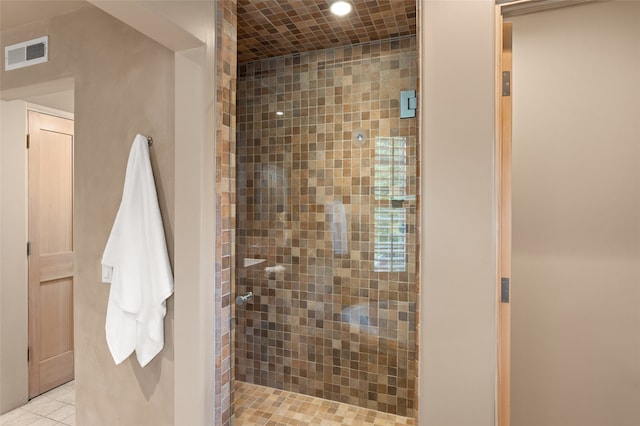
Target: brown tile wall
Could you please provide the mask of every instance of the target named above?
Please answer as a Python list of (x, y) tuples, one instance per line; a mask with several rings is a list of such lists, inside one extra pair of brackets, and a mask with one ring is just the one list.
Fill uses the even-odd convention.
[(352, 1), (353, 11), (346, 17), (338, 17), (329, 12), (330, 7), (334, 0), (238, 0), (238, 58), (240, 63), (261, 60), (265, 58), (318, 50), (397, 37), (416, 35), (416, 0), (368, 0)]
[(215, 424), (225, 426), (232, 423), (233, 410), (232, 367), (232, 332), (230, 324), (234, 306), (231, 302), (233, 275), (233, 263), (235, 232), (235, 207), (236, 187), (235, 183), (236, 121), (235, 82), (237, 72), (237, 27), (236, 0), (226, 0), (217, 3), (216, 15), (217, 75), (216, 180), (216, 231), (215, 264), (215, 287), (214, 296), (216, 323), (214, 340), (215, 362), (215, 376), (214, 380), (215, 392), (214, 410)]
[[(407, 195), (417, 195), (417, 119), (399, 119), (399, 90), (417, 89), (417, 64), (415, 36), (269, 59), (239, 65), (238, 75), (237, 187), (236, 278), (237, 295), (252, 291), (255, 299), (236, 309), (235, 373), (237, 379), (406, 416), (414, 416), (416, 365), (416, 342), (417, 262), (416, 251), (417, 199), (409, 197), (400, 203), (407, 216), (401, 225), (406, 237), (404, 272), (375, 271), (374, 232), (375, 208), (399, 209), (398, 202), (376, 197), (376, 137), (401, 137), (407, 140)], [(366, 136), (363, 144), (352, 141), (352, 132), (362, 128)], [(348, 249), (341, 253), (333, 236), (346, 237)], [(245, 267), (245, 259), (265, 259), (262, 263)], [(343, 207), (345, 220), (340, 220)]]

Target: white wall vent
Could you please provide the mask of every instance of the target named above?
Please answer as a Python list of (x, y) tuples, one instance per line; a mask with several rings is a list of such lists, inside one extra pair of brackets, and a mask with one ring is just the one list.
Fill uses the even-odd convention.
[(5, 47), (5, 71), (6, 71), (29, 66), (49, 61), (48, 60), (48, 36), (42, 37), (8, 46)]

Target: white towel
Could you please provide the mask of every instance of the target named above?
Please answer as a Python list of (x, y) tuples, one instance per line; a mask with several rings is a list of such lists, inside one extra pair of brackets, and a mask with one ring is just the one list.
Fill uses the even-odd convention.
[(124, 188), (121, 203), (102, 258), (103, 280), (111, 283), (105, 328), (107, 342), (115, 363), (120, 364), (135, 350), (138, 363), (144, 368), (164, 347), (164, 319), (166, 312), (166, 299), (172, 294), (174, 285), (149, 155), (148, 139), (138, 133), (133, 142), (127, 165)]

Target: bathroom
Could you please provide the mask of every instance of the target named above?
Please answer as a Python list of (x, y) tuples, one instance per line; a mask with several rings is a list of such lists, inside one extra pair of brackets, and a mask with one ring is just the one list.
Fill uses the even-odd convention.
[[(346, 179), (353, 188), (366, 188), (366, 182), (334, 173), (365, 159), (360, 142), (376, 145), (376, 134), (363, 123), (342, 131), (343, 146), (318, 138), (318, 129), (329, 124), (317, 119), (313, 140), (305, 140), (305, 152), (287, 151), (288, 138), (301, 138), (294, 120), (309, 119), (289, 90), (288, 72), (303, 63), (266, 64), (264, 83), (255, 66), (231, 72), (236, 60), (236, 3), (232, 1), (118, 2), (1, 1), (2, 46), (50, 34), (51, 61), (18, 71), (1, 71), (0, 88), (3, 115), (19, 102), (47, 103), (42, 96), (63, 93), (75, 105), (74, 280), (76, 423), (83, 425), (179, 425), (224, 424), (241, 415), (243, 394), (232, 392), (232, 380), (244, 380), (316, 393), (328, 398), (354, 398), (361, 383), (347, 375), (341, 356), (351, 352), (340, 343), (340, 359), (333, 361), (334, 340), (316, 344), (331, 354), (309, 352), (308, 335), (346, 326), (368, 340), (356, 342), (361, 348), (379, 340), (380, 327), (358, 309), (365, 295), (352, 295), (344, 282), (365, 281), (364, 270), (343, 264), (343, 223), (362, 206), (332, 192), (329, 179)], [(637, 271), (637, 252), (627, 251), (623, 258), (613, 235), (628, 243), (638, 226), (622, 227), (619, 214), (634, 224), (637, 217), (637, 178), (606, 185), (594, 178), (605, 162), (611, 167), (606, 179), (636, 171), (637, 131), (625, 138), (630, 154), (620, 155), (608, 137), (637, 122), (637, 57), (627, 54), (637, 47), (637, 2), (613, 1), (569, 7), (518, 17), (517, 42), (553, 59), (516, 54), (514, 61), (545, 72), (514, 73), (519, 92), (542, 97), (539, 119), (515, 126), (530, 136), (556, 127), (538, 125), (551, 119), (555, 125), (570, 125), (559, 134), (575, 143), (573, 152), (559, 151), (553, 135), (538, 138), (550, 152), (566, 154), (569, 160), (555, 162), (554, 173), (567, 174), (567, 165), (587, 165), (577, 171), (588, 179), (553, 179), (548, 165), (531, 162), (532, 154), (517, 157), (523, 185), (592, 182), (588, 191), (577, 187), (569, 192), (585, 198), (565, 204), (520, 197), (514, 207), (522, 230), (533, 231), (543, 209), (590, 207), (560, 217), (572, 219), (561, 228), (572, 230), (596, 220), (580, 237), (603, 236), (602, 242), (555, 232), (551, 236), (582, 256), (580, 280), (560, 273), (529, 287), (531, 304), (514, 314), (514, 326), (526, 332), (514, 334), (513, 424), (545, 424), (534, 416), (567, 419), (563, 424), (638, 424), (637, 279), (622, 270)], [(496, 2), (435, 0), (418, 2), (416, 52), (418, 67), (416, 186), (421, 197), (402, 201), (405, 206), (418, 205), (415, 255), (418, 260), (415, 330), (417, 368), (413, 413), (420, 424), (496, 425), (497, 335), (496, 329), (497, 271), (495, 104)], [(131, 138), (138, 131), (154, 136), (150, 151), (176, 283), (166, 319), (165, 350), (143, 369), (132, 359), (116, 367), (105, 346), (104, 323), (108, 288), (100, 282), (100, 257), (118, 206)], [(26, 220), (24, 132), (14, 138), (2, 121), (1, 361), (0, 403), (26, 403)], [(259, 152), (239, 120), (248, 120), (248, 108), (265, 108), (264, 132), (271, 135)], [(338, 52), (331, 57), (306, 58), (310, 76), (336, 80)], [(293, 276), (312, 282), (313, 305), (304, 307), (287, 284)], [(539, 246), (514, 258), (514, 280), (539, 257)], [(572, 92), (574, 103), (548, 118), (549, 99)], [(387, 404), (392, 389), (367, 388), (366, 403)], [(309, 371), (326, 373), (326, 361), (331, 367), (330, 386), (312, 384)], [(592, 54), (597, 46), (624, 66), (618, 71)], [(603, 151), (584, 149), (586, 140), (604, 133)], [(236, 95), (251, 86), (260, 93), (254, 106)], [(586, 72), (614, 72), (614, 78), (594, 84)], [(574, 123), (566, 113), (584, 109), (597, 115)], [(615, 125), (614, 132), (592, 132), (584, 123)], [(22, 19), (10, 25), (10, 6), (25, 7)], [(296, 339), (306, 359), (285, 358)], [(264, 209), (250, 211), (243, 197), (264, 200)], [(335, 89), (330, 97), (325, 89), (324, 108), (338, 108)], [(567, 78), (557, 79), (555, 61), (566, 61)], [(332, 177), (311, 167), (333, 160)], [(361, 216), (357, 232), (349, 221), (351, 236), (372, 223)], [(623, 95), (626, 108), (615, 102), (591, 102)], [(237, 306), (234, 300), (253, 291), (254, 299)], [(294, 232), (306, 232), (305, 245), (296, 245)], [(302, 193), (303, 184), (312, 179), (317, 191)], [(306, 325), (288, 323), (293, 311)], [(526, 9), (546, 2), (516, 2)], [(616, 203), (597, 202), (594, 191)], [(513, 241), (526, 249), (521, 231)], [(317, 83), (312, 98), (320, 108)], [(573, 43), (571, 56), (561, 39)], [(573, 52), (590, 59), (586, 67)], [(536, 333), (542, 324), (554, 333)], [(247, 363), (251, 351), (262, 356)], [(325, 292), (327, 284), (342, 292)], [(525, 299), (514, 294), (514, 306)], [(24, 115), (11, 121), (24, 124)], [(351, 252), (356, 242), (346, 239)]]
[[(415, 114), (400, 120), (400, 90), (417, 90), (416, 3), (405, 1), (400, 15), (387, 5), (360, 4), (354, 14), (368, 25), (367, 31), (324, 42), (324, 47), (264, 60), (248, 42), (239, 41), (240, 74), (236, 83), (238, 153), (229, 152), (229, 163), (238, 158), (238, 226), (225, 229), (232, 206), (223, 195), (217, 205), (223, 239), (235, 231), (236, 251), (231, 255), (236, 267), (227, 275), (226, 244), (215, 250), (221, 261), (214, 294), (222, 301), (228, 284), (233, 295), (253, 291), (254, 298), (242, 306), (231, 306), (237, 332), (233, 379), (279, 388), (413, 418), (417, 371), (416, 336), (417, 291), (417, 121)], [(76, 120), (75, 175), (80, 176), (98, 158), (109, 158), (109, 168), (117, 178), (126, 145), (125, 131), (101, 130), (105, 126), (88, 117), (86, 78), (117, 72), (118, 67), (127, 67), (127, 80), (136, 81), (139, 73), (154, 71), (160, 80), (149, 80), (138, 92), (162, 95), (153, 85), (171, 86), (169, 55), (146, 48), (146, 66), (141, 58), (125, 65), (112, 60), (109, 69), (92, 65), (115, 54), (117, 38), (98, 54), (88, 54), (73, 76), (75, 81), (61, 81), (44, 92), (64, 93)], [(155, 140), (150, 150), (171, 258), (178, 254), (181, 235), (177, 210), (181, 195), (170, 183), (179, 168), (168, 163), (172, 145), (168, 136), (172, 131), (159, 97), (139, 102), (143, 111), (149, 101), (157, 106), (141, 124), (135, 114), (121, 126), (129, 132), (141, 125)], [(90, 394), (130, 373), (115, 368), (98, 388), (83, 379), (83, 372), (93, 362), (81, 348), (100, 346), (99, 335), (86, 335), (85, 324), (99, 324), (102, 308), (90, 313), (84, 306), (99, 305), (106, 287), (92, 287), (95, 277), (79, 265), (75, 291), (77, 402), (80, 408)], [(94, 6), (77, 3), (48, 23), (52, 51), (65, 42), (68, 52), (103, 43), (99, 36), (78, 46), (81, 37), (69, 38), (85, 30), (78, 22), (91, 22), (107, 34), (117, 30)], [(100, 213), (101, 229), (79, 231), (90, 227), (85, 211), (98, 209), (81, 180), (75, 183), (76, 256), (82, 266), (86, 257), (97, 258), (110, 216)], [(178, 350), (179, 332), (169, 332), (161, 361), (144, 369), (131, 365), (138, 381), (144, 384), (142, 397), (153, 401), (173, 387), (165, 369), (177, 368), (166, 355)], [(35, 103), (37, 98), (21, 94), (22, 87), (45, 78), (69, 75), (54, 55), (50, 64), (5, 74), (4, 99), (16, 98)], [(266, 157), (260, 158), (250, 145), (262, 137), (257, 129), (252, 135), (250, 123), (262, 119)], [(18, 24), (10, 24), (4, 38), (18, 40), (24, 33)], [(100, 133), (118, 138), (118, 157), (106, 155), (104, 150), (116, 149)], [(104, 186), (111, 173), (94, 174), (91, 184)], [(169, 302), (168, 318), (170, 322), (181, 301), (178, 289), (175, 304)], [(372, 22), (391, 17), (398, 22), (383, 29)], [(79, 407), (78, 422), (98, 416), (107, 421), (100, 412), (84, 415)], [(248, 342), (244, 336), (265, 334), (264, 342)], [(67, 29), (66, 42), (57, 37), (57, 29)], [(90, 120), (96, 134), (86, 143)], [(245, 259), (260, 260), (262, 264), (245, 267)], [(234, 145), (218, 144), (218, 156), (228, 155), (221, 150)], [(240, 17), (252, 18), (250, 12), (239, 7)], [(225, 92), (220, 97), (225, 125)], [(269, 318), (263, 330), (258, 327), (262, 316)], [(116, 181), (109, 190), (117, 200)], [(225, 172), (225, 158), (215, 165)], [(270, 305), (282, 310), (282, 314), (269, 311)], [(23, 27), (37, 26), (25, 18)], [(170, 406), (158, 412), (167, 417)], [(222, 322), (228, 306), (221, 306)], [(98, 364), (109, 362), (103, 353)], [(227, 184), (236, 172), (230, 169)], [(388, 378), (378, 386), (379, 376)], [(349, 391), (340, 390), (350, 381)], [(266, 115), (284, 112), (284, 117)], [(327, 379), (332, 368), (338, 372)], [(134, 410), (135, 398), (128, 405)]]

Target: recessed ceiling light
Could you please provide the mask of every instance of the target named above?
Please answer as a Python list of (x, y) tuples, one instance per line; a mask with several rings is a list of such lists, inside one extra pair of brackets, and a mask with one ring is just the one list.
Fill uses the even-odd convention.
[(330, 7), (331, 12), (335, 15), (340, 16), (344, 16), (350, 13), (352, 9), (352, 5), (349, 3), (345, 1), (335, 1)]

